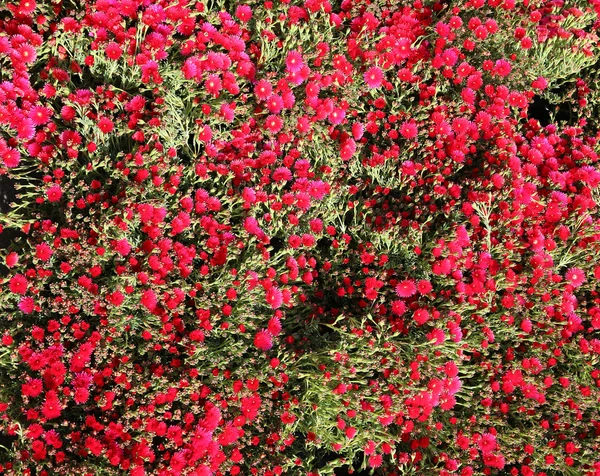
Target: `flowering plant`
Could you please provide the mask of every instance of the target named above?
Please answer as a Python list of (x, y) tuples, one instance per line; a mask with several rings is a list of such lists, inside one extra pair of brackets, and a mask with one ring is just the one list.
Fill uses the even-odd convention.
[(599, 1), (486, 0), (397, 2), (392, 0), (246, 0), (93, 0), (88, 2), (19, 0), (0, 5), (0, 454), (0, 475), (327, 475), (366, 470), (373, 474), (600, 475), (600, 299), (596, 284), (600, 276), (600, 214), (598, 36)]

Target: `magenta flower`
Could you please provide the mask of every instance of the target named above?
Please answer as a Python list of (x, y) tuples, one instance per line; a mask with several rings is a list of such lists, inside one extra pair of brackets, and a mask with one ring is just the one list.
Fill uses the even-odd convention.
[(222, 84), (221, 80), (218, 75), (214, 74), (210, 74), (207, 78), (204, 84), (205, 90), (214, 97), (218, 97), (222, 88)]
[(407, 139), (413, 139), (417, 136), (418, 132), (418, 129), (414, 122), (408, 121), (402, 124), (400, 128), (400, 132), (403, 137)]
[(272, 93), (272, 86), (270, 82), (266, 80), (262, 79), (257, 82), (254, 89), (254, 93), (259, 100), (266, 101)]
[(268, 116), (266, 121), (265, 124), (266, 127), (270, 132), (275, 133), (279, 132), (282, 128), (283, 127), (283, 123), (282, 119), (278, 116), (273, 114)]
[(153, 290), (149, 289), (143, 292), (141, 297), (140, 302), (144, 307), (150, 311), (154, 310), (156, 308), (157, 304), (157, 299), (156, 295)]
[(243, 23), (247, 23), (252, 17), (253, 13), (251, 7), (247, 5), (238, 5), (235, 12), (235, 15), (238, 20)]
[(382, 83), (384, 76), (383, 72), (379, 67), (373, 66), (366, 71), (363, 76), (366, 83), (368, 87), (373, 89), (378, 88), (382, 85)]
[(280, 289), (273, 286), (267, 290), (266, 295), (266, 300), (269, 305), (274, 309), (278, 308), (282, 305), (283, 301), (283, 295)]
[(288, 53), (286, 60), (286, 67), (288, 72), (295, 73), (300, 72), (303, 66), (304, 66), (304, 62), (301, 53), (296, 50), (293, 50)]
[(255, 333), (254, 344), (259, 350), (266, 351), (272, 348), (273, 344), (272, 337), (270, 333), (267, 330), (263, 329)]
[(34, 309), (34, 299), (31, 297), (27, 296), (22, 298), (21, 299), (18, 304), (18, 306), (21, 311), (26, 314), (30, 314)]
[(573, 267), (575, 268), (571, 268), (566, 272), (565, 277), (570, 283), (574, 287), (578, 287), (582, 285), (586, 281), (586, 277), (584, 271), (579, 268)]
[(417, 292), (417, 288), (413, 280), (403, 280), (395, 287), (395, 291), (398, 296), (402, 298), (408, 298), (412, 296)]
[(0, 155), (4, 164), (7, 168), (13, 168), (19, 166), (21, 156), (19, 151), (15, 149), (9, 147), (2, 152), (0, 148)]

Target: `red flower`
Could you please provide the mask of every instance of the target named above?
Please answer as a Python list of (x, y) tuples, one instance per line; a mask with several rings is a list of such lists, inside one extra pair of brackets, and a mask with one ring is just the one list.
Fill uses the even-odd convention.
[(42, 392), (43, 388), (42, 379), (30, 379), (21, 386), (23, 395), (31, 397), (36, 397)]
[(95, 456), (99, 456), (102, 452), (102, 446), (101, 442), (97, 439), (93, 437), (87, 437), (85, 441), (85, 447)]
[(52, 419), (57, 418), (61, 415), (62, 410), (62, 406), (58, 398), (55, 390), (49, 390), (46, 394), (46, 398), (43, 404), (42, 409), (42, 413), (48, 420)]
[(413, 317), (415, 321), (418, 325), (422, 325), (426, 323), (429, 319), (429, 314), (427, 310), (422, 308), (416, 310)]
[(108, 118), (107, 117), (103, 117), (99, 120), (98, 125), (99, 129), (104, 133), (109, 133), (113, 131), (114, 125), (112, 121)]
[(36, 2), (33, 0), (22, 0), (18, 8), (18, 12), (23, 15), (28, 15), (34, 12), (36, 8)]
[(20, 153), (18, 150), (8, 147), (3, 151), (0, 147), (0, 153), (2, 161), (7, 168), (13, 168), (18, 166), (20, 162)]
[(114, 60), (118, 60), (121, 56), (123, 52), (122, 48), (116, 43), (115, 42), (111, 42), (106, 46), (105, 51), (106, 54), (109, 59)]
[(270, 333), (267, 330), (263, 329), (255, 333), (254, 344), (259, 350), (266, 351), (272, 348), (273, 344), (272, 337)]
[(156, 295), (153, 290), (149, 289), (143, 292), (140, 301), (143, 306), (150, 311), (154, 310), (156, 308), (157, 304), (157, 299)]
[(26, 277), (20, 274), (16, 274), (18, 275), (13, 276), (9, 282), (9, 287), (10, 291), (16, 294), (25, 294), (27, 290), (28, 284)]
[(228, 446), (235, 442), (239, 437), (239, 433), (237, 429), (230, 424), (228, 424), (218, 438), (219, 443), (223, 446)]
[(15, 252), (12, 252), (7, 255), (5, 259), (5, 263), (8, 268), (12, 268), (13, 267), (18, 263), (19, 259), (19, 255)]
[(52, 248), (46, 243), (41, 243), (36, 246), (36, 257), (41, 260), (44, 261), (48, 261), (48, 259), (52, 256), (53, 252)]
[(62, 191), (60, 187), (61, 186), (56, 185), (51, 187), (46, 191), (46, 194), (49, 202), (57, 202), (61, 199), (62, 195)]

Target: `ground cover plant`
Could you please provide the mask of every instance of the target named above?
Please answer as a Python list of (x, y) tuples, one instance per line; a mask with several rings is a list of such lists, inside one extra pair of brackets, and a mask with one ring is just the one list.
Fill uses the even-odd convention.
[(599, 144), (600, 82), (598, 0), (414, 0), (287, 0), (234, 2), (227, 0), (25, 0), (0, 3), (0, 475), (325, 475), (358, 473), (384, 475), (600, 475), (600, 202)]

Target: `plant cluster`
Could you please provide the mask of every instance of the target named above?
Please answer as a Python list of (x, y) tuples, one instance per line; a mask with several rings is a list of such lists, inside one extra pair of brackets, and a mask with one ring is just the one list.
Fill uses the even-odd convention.
[[(340, 467), (386, 475), (600, 475), (600, 226), (598, 0), (414, 0), (248, 0), (244, 3), (221, 0), (19, 0), (0, 5), (0, 174), (17, 194), (0, 221), (0, 475), (56, 475), (331, 475)], [(551, 105), (543, 114), (533, 111), (535, 104)]]

